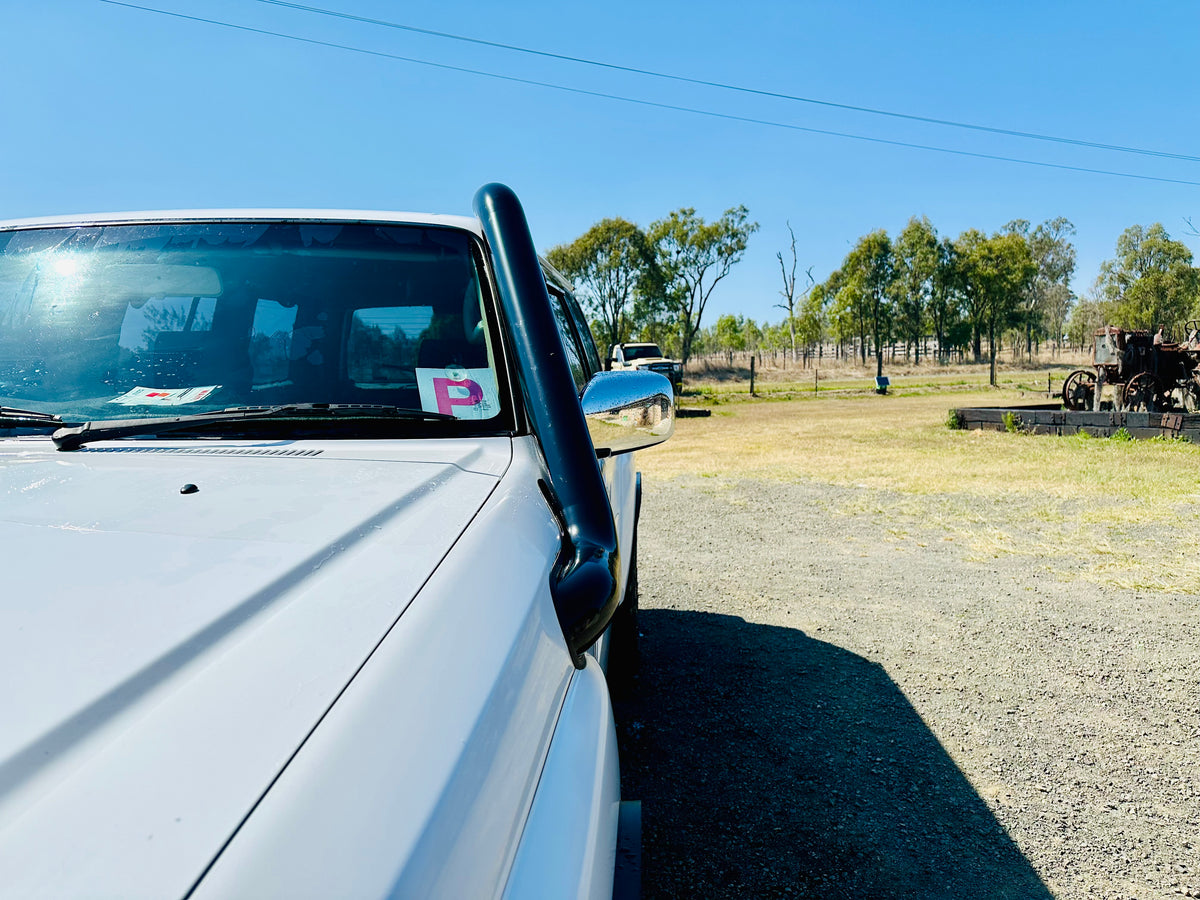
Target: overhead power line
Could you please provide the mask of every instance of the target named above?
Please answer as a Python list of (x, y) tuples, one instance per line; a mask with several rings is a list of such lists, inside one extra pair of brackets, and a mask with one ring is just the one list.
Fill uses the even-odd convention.
[(669, 73), (493, 41), (378, 19), (282, 0), (255, 0), (264, 4), (398, 30), (600, 68), (718, 89), (904, 120), (1039, 141), (1058, 143), (1108, 151), (1195, 162), (1200, 162), (1200, 156), (1098, 142), (1034, 132), (1023, 131), (855, 105)]
[(1090, 174), (1200, 187), (1200, 181), (1171, 178), (1032, 160), (873, 137), (838, 131), (819, 129), (787, 123), (629, 97), (432, 61), (349, 45), (195, 16), (114, 0), (99, 0), (107, 4), (161, 15), (186, 21), (208, 24), (241, 32), (273, 37), (305, 44), (356, 53), (364, 55), (521, 84), (648, 107), (801, 132), (931, 152)]

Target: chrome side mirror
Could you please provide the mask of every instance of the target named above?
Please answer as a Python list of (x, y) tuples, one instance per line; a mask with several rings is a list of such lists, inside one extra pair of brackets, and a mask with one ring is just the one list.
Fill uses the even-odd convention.
[(655, 445), (668, 439), (673, 432), (675, 418), (674, 395), (671, 382), (660, 373), (645, 371), (598, 372), (587, 384), (581, 402), (589, 433), (598, 457), (633, 451)]

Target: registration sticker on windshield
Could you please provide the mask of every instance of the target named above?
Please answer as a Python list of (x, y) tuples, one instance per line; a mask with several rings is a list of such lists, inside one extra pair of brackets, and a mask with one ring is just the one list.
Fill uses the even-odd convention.
[(152, 405), (157, 406), (175, 406), (198, 402), (205, 399), (220, 387), (219, 385), (176, 389), (164, 389), (141, 387), (136, 387), (124, 394), (108, 402), (128, 406)]
[(460, 419), (486, 419), (497, 415), (499, 408), (498, 388), (494, 372), (489, 368), (469, 368), (451, 366), (444, 368), (419, 368), (415, 369), (422, 409), (426, 411), (452, 415)]

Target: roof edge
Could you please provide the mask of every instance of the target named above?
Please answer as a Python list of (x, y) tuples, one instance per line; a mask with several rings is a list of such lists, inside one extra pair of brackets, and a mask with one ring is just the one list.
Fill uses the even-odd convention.
[(430, 225), (463, 229), (481, 235), (480, 223), (476, 218), (467, 216), (372, 210), (300, 208), (255, 208), (189, 209), (94, 213), (21, 218), (0, 221), (0, 230), (72, 225), (142, 224), (180, 222), (319, 222)]

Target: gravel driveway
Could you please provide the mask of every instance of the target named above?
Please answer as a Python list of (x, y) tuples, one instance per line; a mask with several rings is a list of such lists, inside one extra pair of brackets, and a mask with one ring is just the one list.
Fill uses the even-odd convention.
[(1196, 597), (1130, 594), (1055, 578), (1021, 557), (976, 558), (969, 548), (911, 527), (899, 537), (888, 527), (886, 494), (869, 498), (878, 515), (843, 516), (837, 510), (864, 506), (856, 488), (685, 477), (646, 481), (639, 542), (643, 668), (635, 691), (616, 704), (623, 755), (623, 794), (644, 801), (644, 897), (1156, 898), (1200, 895), (1200, 723), (1196, 655)]

